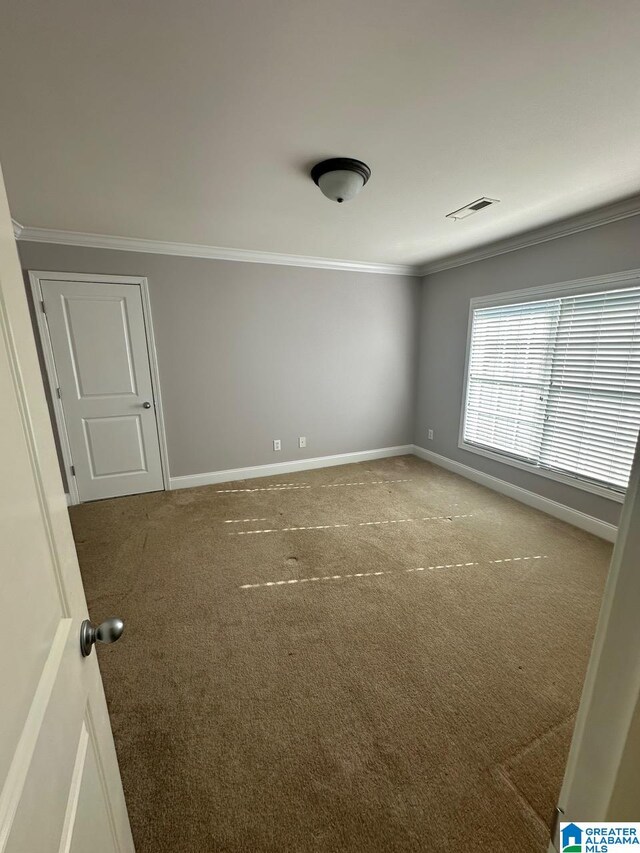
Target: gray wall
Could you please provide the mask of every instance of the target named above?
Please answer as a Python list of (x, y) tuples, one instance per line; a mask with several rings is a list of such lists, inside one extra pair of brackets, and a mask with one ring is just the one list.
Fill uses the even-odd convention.
[[(640, 217), (635, 217), (430, 276), (421, 283), (412, 278), (207, 260), (23, 242), (18, 244), (24, 269), (148, 276), (167, 428), (171, 476), (177, 476), (412, 443), (612, 523), (617, 523), (620, 507), (617, 503), (457, 448), (470, 297), (484, 295), (640, 267)], [(308, 449), (297, 449), (297, 435), (307, 435)], [(272, 438), (283, 440), (282, 453), (271, 451)], [(427, 440), (427, 429), (434, 429), (434, 441)]]
[[(23, 269), (148, 276), (168, 442), (170, 474), (177, 476), (412, 443), (415, 408), (419, 280), (404, 277), (207, 260), (23, 242), (18, 243)], [(272, 438), (282, 439), (283, 452), (272, 451)], [(307, 450), (297, 449), (297, 436), (307, 436)]]
[[(415, 443), (427, 449), (611, 523), (617, 523), (620, 507), (618, 503), (475, 454), (457, 448), (463, 386), (469, 302), (474, 297), (631, 269), (640, 268), (640, 216), (631, 218), (432, 275), (424, 278), (420, 325), (420, 343)], [(434, 440), (428, 440), (428, 428), (434, 429)]]

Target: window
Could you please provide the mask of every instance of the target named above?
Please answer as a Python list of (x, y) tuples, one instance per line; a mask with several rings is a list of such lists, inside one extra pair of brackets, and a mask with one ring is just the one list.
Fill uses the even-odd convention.
[(545, 474), (606, 493), (623, 492), (627, 485), (640, 423), (640, 279), (624, 286), (599, 282), (599, 286), (574, 284), (553, 292), (541, 288), (546, 297), (518, 302), (480, 299), (472, 301), (471, 330), (460, 446)]

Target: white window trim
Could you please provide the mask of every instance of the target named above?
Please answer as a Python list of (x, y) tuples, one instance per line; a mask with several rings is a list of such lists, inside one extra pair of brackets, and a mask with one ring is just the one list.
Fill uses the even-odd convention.
[(543, 478), (557, 481), (585, 491), (590, 492), (620, 503), (624, 501), (625, 493), (560, 472), (545, 469), (494, 451), (464, 441), (464, 424), (467, 401), (469, 362), (474, 311), (479, 308), (510, 304), (518, 304), (548, 298), (556, 298), (588, 293), (610, 287), (611, 289), (640, 286), (640, 268), (617, 273), (528, 288), (473, 298), (470, 300), (467, 335), (458, 445), (460, 449), (495, 460), (503, 464), (533, 473)]

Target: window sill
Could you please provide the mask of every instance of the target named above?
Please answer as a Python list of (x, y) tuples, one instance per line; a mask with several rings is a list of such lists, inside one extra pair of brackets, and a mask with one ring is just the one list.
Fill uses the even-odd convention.
[(465, 442), (461, 440), (458, 444), (459, 448), (474, 454), (486, 457), (512, 467), (527, 471), (543, 478), (557, 481), (581, 490), (589, 492), (619, 503), (623, 503), (625, 498), (625, 492), (619, 492), (609, 488), (558, 472), (541, 468), (496, 452)]

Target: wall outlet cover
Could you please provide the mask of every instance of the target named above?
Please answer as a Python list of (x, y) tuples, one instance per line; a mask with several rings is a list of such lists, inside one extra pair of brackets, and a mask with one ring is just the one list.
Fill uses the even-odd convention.
[(307, 444), (307, 440), (306, 437), (300, 436), (299, 439), (299, 448), (306, 448)]
[(277, 439), (273, 439), (273, 450), (276, 451), (281, 451), (281, 440)]
[(434, 435), (434, 431), (431, 429), (429, 429), (428, 432), (428, 438), (429, 440), (433, 440)]

